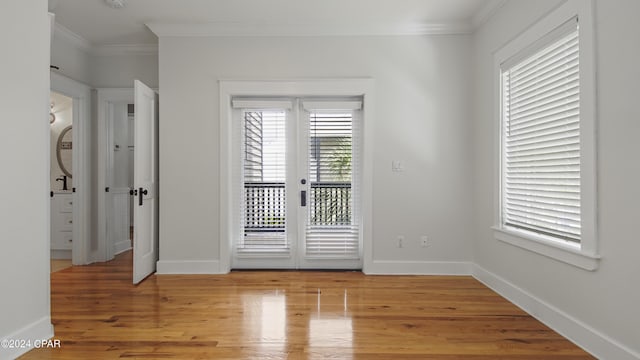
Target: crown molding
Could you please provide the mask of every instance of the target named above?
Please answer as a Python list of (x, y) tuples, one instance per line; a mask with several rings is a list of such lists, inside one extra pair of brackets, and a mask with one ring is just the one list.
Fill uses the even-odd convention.
[(413, 32), (414, 35), (449, 35), (464, 34), (468, 34), (472, 33), (474, 29), (469, 23), (465, 22), (452, 22), (448, 23), (438, 23), (422, 24), (415, 26), (415, 30)]
[(54, 38), (56, 35), (70, 43), (77, 48), (83, 51), (88, 52), (92, 49), (92, 45), (89, 41), (60, 24), (56, 22), (54, 26)]
[(93, 46), (90, 51), (90, 54), (94, 56), (112, 56), (135, 55), (158, 55), (158, 44), (123, 44), (119, 45), (115, 45), (109, 45)]
[(135, 55), (158, 55), (158, 44), (125, 44), (103, 45), (98, 46), (94, 45), (89, 41), (81, 36), (75, 33), (59, 23), (55, 23), (54, 30), (54, 34), (78, 49), (94, 56), (112, 56)]
[(353, 24), (280, 24), (256, 23), (224, 22), (189, 23), (168, 23), (152, 22), (145, 25), (159, 37), (201, 37), (270, 36), (297, 37), (302, 36), (362, 36), (427, 35), (460, 34), (472, 33), (473, 29), (469, 23), (458, 23), (410, 24), (401, 25), (381, 24), (357, 25)]
[[(472, 33), (489, 20), (509, 0), (488, 0), (483, 7), (466, 22), (424, 23), (418, 23), (398, 25), (388, 24), (368, 24), (364, 25), (348, 24), (282, 24), (231, 22), (178, 23), (149, 22), (145, 25), (159, 37), (215, 37), (254, 36), (261, 37), (276, 36), (289, 37), (320, 36), (376, 36), (443, 35), (468, 34)], [(95, 46), (87, 40), (57, 22), (54, 29), (56, 35), (66, 40), (79, 49), (95, 56), (150, 55), (156, 55), (158, 51), (158, 44), (120, 44)]]
[(470, 22), (472, 27), (474, 31), (476, 30), (484, 24), (501, 8), (506, 4), (507, 0), (488, 0), (485, 4), (481, 9), (472, 16)]

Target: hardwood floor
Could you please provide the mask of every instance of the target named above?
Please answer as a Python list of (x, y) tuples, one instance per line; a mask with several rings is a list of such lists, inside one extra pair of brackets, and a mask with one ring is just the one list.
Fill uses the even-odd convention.
[(87, 266), (76, 266), (52, 274), (52, 320), (55, 326), (55, 338), (62, 341), (59, 349), (36, 349), (24, 355), (22, 359), (313, 359), (590, 359), (589, 355), (471, 277), (413, 276), (366, 276), (358, 272), (297, 272), (291, 271), (233, 272), (227, 275), (151, 276), (138, 286), (131, 285), (131, 252), (118, 255), (114, 261)]
[(72, 264), (71, 260), (63, 259), (51, 259), (50, 262), (50, 271), (51, 273), (59, 271), (68, 268), (72, 266)]

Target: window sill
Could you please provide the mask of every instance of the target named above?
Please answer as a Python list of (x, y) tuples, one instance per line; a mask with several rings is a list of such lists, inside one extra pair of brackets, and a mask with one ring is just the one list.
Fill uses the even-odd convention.
[(589, 271), (594, 271), (599, 267), (600, 256), (595, 254), (589, 254), (581, 250), (579, 245), (568, 242), (564, 242), (518, 230), (498, 227), (494, 225), (494, 237), (498, 240), (524, 249), (577, 267)]

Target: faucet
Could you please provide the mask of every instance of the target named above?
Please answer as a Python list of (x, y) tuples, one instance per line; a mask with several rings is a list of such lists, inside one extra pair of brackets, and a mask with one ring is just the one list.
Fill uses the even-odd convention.
[(66, 175), (62, 175), (61, 177), (54, 179), (57, 181), (61, 181), (63, 182), (63, 186), (62, 190), (68, 190), (67, 185), (67, 177)]

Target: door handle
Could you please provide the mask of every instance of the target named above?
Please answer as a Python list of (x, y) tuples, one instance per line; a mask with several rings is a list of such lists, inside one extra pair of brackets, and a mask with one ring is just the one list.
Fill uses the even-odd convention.
[(148, 190), (141, 187), (140, 187), (138, 191), (139, 202), (139, 206), (142, 206), (143, 204), (143, 196), (148, 194)]
[(302, 190), (300, 193), (300, 203), (302, 207), (306, 207), (306, 190)]

